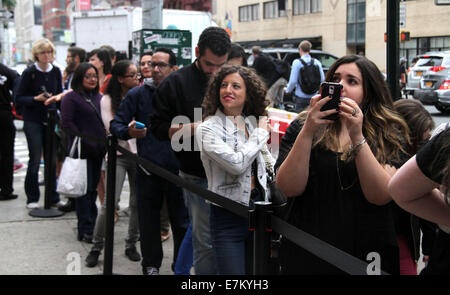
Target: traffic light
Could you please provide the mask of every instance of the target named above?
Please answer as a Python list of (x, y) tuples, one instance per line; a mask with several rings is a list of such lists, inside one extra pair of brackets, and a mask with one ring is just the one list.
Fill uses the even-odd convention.
[(409, 41), (410, 39), (410, 32), (408, 31), (403, 31), (402, 33), (401, 31), (400, 37), (400, 41), (402, 42)]

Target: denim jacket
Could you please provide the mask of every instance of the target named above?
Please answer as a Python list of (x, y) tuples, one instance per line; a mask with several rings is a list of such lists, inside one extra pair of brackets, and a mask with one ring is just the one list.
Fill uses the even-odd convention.
[(257, 176), (255, 180), (264, 188), (264, 201), (270, 201), (270, 193), (267, 187), (266, 165), (260, 150), (265, 149), (273, 166), (274, 160), (268, 151), (266, 143), (269, 138), (269, 132), (263, 129), (254, 127), (249, 119), (245, 117), (245, 124), (250, 137), (246, 138), (245, 132), (237, 128), (230, 119), (225, 116), (220, 110), (217, 110), (214, 116), (208, 117), (196, 130), (196, 139), (201, 149), (201, 157), (208, 181), (208, 189), (218, 194), (230, 199), (248, 206), (250, 200), (252, 179), (251, 170), (252, 163), (256, 158), (257, 164)]

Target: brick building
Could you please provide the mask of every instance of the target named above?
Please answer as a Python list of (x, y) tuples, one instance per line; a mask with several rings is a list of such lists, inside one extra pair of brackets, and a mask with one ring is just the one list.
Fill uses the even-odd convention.
[(190, 10), (203, 11), (207, 11), (211, 12), (212, 6), (212, 0), (164, 0), (163, 8), (171, 9)]

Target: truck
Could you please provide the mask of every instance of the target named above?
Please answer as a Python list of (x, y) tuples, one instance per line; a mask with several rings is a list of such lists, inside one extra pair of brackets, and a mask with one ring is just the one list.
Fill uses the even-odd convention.
[[(158, 29), (156, 28), (142, 28), (142, 8), (138, 7), (121, 7), (119, 8), (104, 10), (81, 11), (72, 13), (72, 32), (73, 40), (77, 46), (89, 51), (104, 45), (110, 45), (117, 51), (126, 52), (127, 56), (131, 57), (132, 32), (144, 29)], [(196, 46), (199, 37), (202, 31), (208, 26), (218, 26), (212, 19), (212, 15), (208, 12), (179, 10), (173, 9), (163, 9), (162, 29), (170, 29), (187, 30), (192, 33), (192, 49)], [(192, 56), (193, 61), (196, 56)]]

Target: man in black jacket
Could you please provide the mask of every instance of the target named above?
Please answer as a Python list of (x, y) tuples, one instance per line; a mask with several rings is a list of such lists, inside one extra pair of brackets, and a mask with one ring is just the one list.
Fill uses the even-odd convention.
[[(196, 59), (193, 63), (169, 75), (156, 90), (153, 102), (154, 112), (151, 121), (150, 131), (157, 137), (162, 140), (172, 139), (172, 148), (177, 152), (177, 156), (180, 163), (180, 176), (207, 189), (207, 181), (205, 173), (200, 157), (200, 153), (193, 136), (195, 129), (202, 119), (201, 105), (206, 91), (208, 81), (212, 74), (226, 63), (231, 45), (229, 35), (220, 27), (209, 27), (203, 31), (199, 38), (198, 44), (195, 49)], [(205, 202), (205, 199), (183, 188), (184, 195), (192, 225), (194, 256), (194, 267), (196, 275), (209, 275), (216, 274), (215, 260), (211, 242), (209, 223), (209, 204)]]
[(13, 90), (15, 81), (19, 76), (17, 72), (0, 63), (0, 131), (0, 190), (0, 200), (7, 200), (16, 199), (17, 195), (13, 193), (13, 175), (14, 153), (15, 127), (13, 121), (13, 116), (11, 110), (11, 102), (12, 104), (11, 93)]

